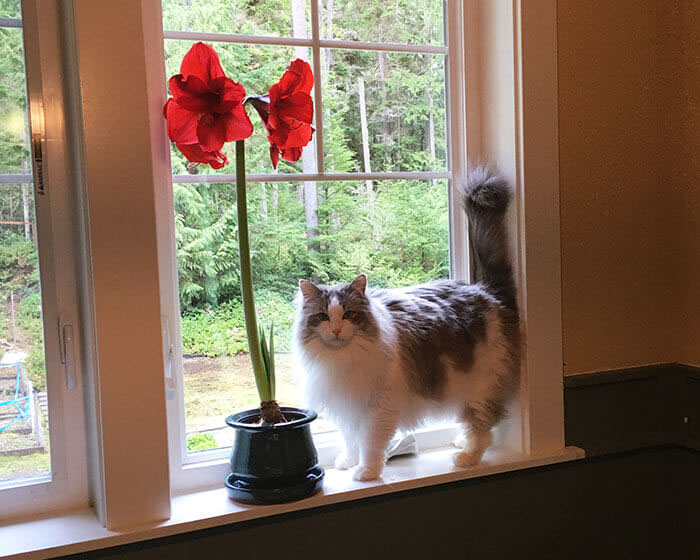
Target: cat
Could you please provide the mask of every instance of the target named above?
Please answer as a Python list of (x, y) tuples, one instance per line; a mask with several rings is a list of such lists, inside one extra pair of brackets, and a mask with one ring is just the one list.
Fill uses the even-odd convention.
[(454, 463), (461, 468), (477, 465), (492, 442), (492, 428), (505, 416), (508, 400), (516, 393), (519, 382), (521, 343), (517, 294), (510, 260), (504, 216), (513, 195), (509, 183), (485, 167), (471, 170), (468, 182), (460, 190), (467, 217), (476, 284), (453, 280), (442, 280), (405, 288), (383, 289), (367, 287), (367, 277), (361, 273), (352, 282), (331, 286), (317, 285), (304, 279), (299, 282), (292, 344), (303, 378), (310, 407), (325, 411), (341, 430), (346, 447), (334, 463), (339, 470), (354, 467), (353, 478), (362, 481), (380, 478), (384, 466), (385, 451), (396, 430), (416, 428), (429, 418), (449, 412), (463, 422), (465, 444), (454, 456)]

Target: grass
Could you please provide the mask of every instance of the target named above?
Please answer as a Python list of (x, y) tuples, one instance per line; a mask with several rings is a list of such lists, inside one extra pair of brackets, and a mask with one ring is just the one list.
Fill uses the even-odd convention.
[(47, 474), (51, 472), (50, 459), (50, 455), (47, 451), (21, 455), (14, 455), (0, 456), (0, 481), (15, 480), (23, 478), (32, 477), (43, 474)]
[[(226, 426), (225, 419), (228, 415), (245, 410), (258, 408), (260, 403), (256, 388), (251, 364), (248, 355), (212, 358), (201, 357), (184, 359), (184, 379), (186, 428), (190, 450), (195, 451), (205, 448), (197, 445), (199, 435), (212, 435), (217, 447), (232, 445), (234, 431)], [(292, 371), (292, 362), (291, 355), (287, 353), (276, 353), (277, 401), (283, 406), (298, 406), (302, 405), (300, 392)], [(312, 423), (312, 432), (316, 433), (334, 429), (333, 424), (322, 416)], [(194, 433), (202, 430), (203, 434)]]
[[(184, 359), (184, 382), (186, 421), (187, 432), (222, 426), (227, 415), (247, 409), (259, 407), (260, 401), (258, 396), (251, 364), (247, 354), (230, 357), (209, 358), (201, 357)], [(277, 386), (277, 399), (281, 405), (298, 406), (300, 401), (296, 385), (292, 374), (291, 355), (279, 352), (276, 356)]]

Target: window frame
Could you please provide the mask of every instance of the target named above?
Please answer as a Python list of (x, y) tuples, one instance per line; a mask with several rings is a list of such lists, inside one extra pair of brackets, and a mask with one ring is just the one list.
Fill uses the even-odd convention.
[(88, 503), (85, 425), (83, 406), (81, 338), (74, 336), (72, 351), (67, 352), (61, 347), (65, 342), (62, 333), (65, 326), (72, 326), (75, 335), (79, 333), (81, 323), (78, 288), (79, 231), (77, 227), (75, 180), (69, 134), (65, 125), (68, 119), (63, 77), (60, 70), (63, 66), (59, 16), (52, 6), (39, 6), (35, 0), (23, 0), (22, 5), (22, 19), (12, 22), (23, 35), (30, 133), (32, 149), (33, 179), (41, 292), (43, 329), (49, 416), (51, 474), (46, 476), (5, 483), (0, 487), (1, 519), (61, 508), (85, 507)]
[[(82, 298), (89, 301), (89, 333), (96, 353), (86, 369), (87, 434), (90, 488), (99, 520), (110, 529), (124, 529), (169, 518), (171, 494), (165, 406), (169, 361), (173, 348), (163, 310), (171, 310), (176, 298), (173, 243), (164, 229), (172, 218), (169, 149), (162, 112), (165, 94), (160, 3), (125, 0), (119, 4), (73, 1), (46, 0), (59, 14), (64, 12), (76, 36), (75, 57), (80, 71), (80, 101), (83, 135), (80, 149), (86, 219), (85, 248), (89, 281)], [(470, 161), (488, 158), (516, 185), (516, 200), (512, 214), (523, 323), (528, 339), (521, 393), (522, 408), (514, 423), (524, 453), (533, 458), (561, 457), (564, 450), (560, 263), (559, 246), (556, 45), (556, 0), (526, 3), (521, 0), (456, 0), (463, 8), (466, 31), (464, 73), (467, 78), (464, 106), (470, 128), (476, 127), (466, 148)], [(131, 181), (119, 181), (112, 169), (128, 161)], [(121, 355), (138, 354), (141, 361), (128, 368), (117, 368)], [(124, 407), (134, 407), (134, 387), (139, 387), (136, 413), (124, 416)], [(115, 83), (114, 73), (129, 77), (129, 84)], [(297, 505), (269, 510), (277, 514), (304, 506)], [(133, 541), (152, 533), (135, 531)]]

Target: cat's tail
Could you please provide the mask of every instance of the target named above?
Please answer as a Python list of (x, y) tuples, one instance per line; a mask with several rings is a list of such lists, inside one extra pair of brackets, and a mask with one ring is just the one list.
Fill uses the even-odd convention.
[(512, 197), (512, 189), (506, 180), (485, 167), (478, 167), (470, 170), (467, 183), (461, 187), (463, 203), (468, 219), (469, 238), (475, 272), (474, 279), (479, 282), (506, 307), (517, 312), (517, 296), (509, 250), (508, 236), (505, 224), (505, 215)]

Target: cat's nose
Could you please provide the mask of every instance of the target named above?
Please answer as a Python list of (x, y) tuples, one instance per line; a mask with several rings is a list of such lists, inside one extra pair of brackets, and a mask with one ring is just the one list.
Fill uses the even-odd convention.
[(333, 335), (337, 337), (338, 337), (342, 329), (343, 328), (333, 328), (332, 331)]

